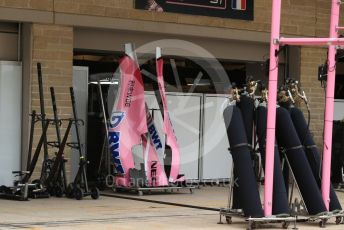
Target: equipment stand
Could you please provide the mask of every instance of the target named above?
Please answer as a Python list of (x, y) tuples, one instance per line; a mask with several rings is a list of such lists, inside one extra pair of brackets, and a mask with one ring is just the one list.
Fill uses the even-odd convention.
[(336, 69), (336, 50), (339, 45), (344, 45), (344, 39), (338, 37), (338, 31), (344, 29), (344, 27), (339, 26), (340, 5), (343, 2), (339, 0), (331, 0), (331, 14), (330, 33), (328, 38), (286, 38), (280, 37), (281, 5), (282, 0), (273, 0), (272, 12), (271, 35), (270, 45), (269, 88), (268, 111), (268, 122), (266, 139), (267, 139), (266, 151), (265, 186), (265, 193), (264, 206), (265, 216), (271, 216), (272, 209), (273, 181), (274, 150), (276, 118), (276, 104), (277, 92), (279, 59), (278, 58), (279, 50), (282, 45), (313, 46), (328, 46), (328, 71), (326, 95), (325, 121), (324, 130), (324, 144), (322, 170), (322, 195), (326, 208), (329, 209), (329, 205), (331, 156), (332, 146), (333, 110), (334, 112), (334, 96)]
[(222, 216), (226, 219), (226, 223), (228, 224), (232, 224), (232, 219), (233, 217), (244, 218), (248, 223), (247, 229), (250, 230), (255, 228), (260, 225), (273, 224), (278, 223), (282, 223), (282, 227), (283, 229), (287, 229), (291, 222), (292, 224), (293, 222), (293, 228), (291, 229), (297, 230), (298, 228), (296, 227), (297, 217), (293, 217), (288, 215), (273, 216), (269, 217), (255, 218), (251, 218), (253, 217), (246, 218), (241, 210), (232, 209), (232, 207), (233, 187), (235, 186), (234, 169), (235, 166), (233, 164), (230, 177), (230, 188), (228, 198), (228, 203), (227, 208), (221, 208), (219, 214), (219, 220), (218, 224), (223, 224), (222, 220)]

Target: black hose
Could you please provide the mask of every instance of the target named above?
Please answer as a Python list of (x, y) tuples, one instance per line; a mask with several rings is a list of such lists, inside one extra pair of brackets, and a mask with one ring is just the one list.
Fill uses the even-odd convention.
[(190, 208), (204, 210), (219, 212), (221, 210), (218, 208), (214, 208), (201, 206), (191, 205), (186, 204), (178, 203), (163, 201), (154, 200), (141, 198), (129, 196), (112, 194), (106, 193), (101, 193), (101, 196), (103, 196), (117, 198), (131, 200), (146, 202), (161, 204), (175, 206)]

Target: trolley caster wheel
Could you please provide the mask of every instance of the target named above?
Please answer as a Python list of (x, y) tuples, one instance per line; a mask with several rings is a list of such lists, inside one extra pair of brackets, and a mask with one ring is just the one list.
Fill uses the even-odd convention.
[(319, 223), (319, 227), (321, 228), (325, 228), (326, 226), (327, 220), (323, 219), (325, 220), (321, 220)]
[(118, 192), (118, 189), (114, 186), (112, 186), (111, 189), (114, 193)]
[(0, 187), (0, 193), (7, 193), (9, 191), (8, 187), (7, 187), (3, 185), (1, 186)]
[(250, 222), (250, 220), (248, 224), (247, 230), (251, 230), (255, 228), (255, 226), (254, 222)]
[(31, 195), (32, 200), (33, 199), (37, 199), (37, 193), (36, 195), (35, 193)]
[(72, 183), (71, 183), (67, 186), (66, 193), (66, 197), (70, 198), (74, 198), (73, 197), (74, 193), (73, 195), (74, 187)]
[(193, 189), (190, 189), (190, 194), (193, 194)]
[(91, 190), (91, 198), (95, 200), (99, 198), (100, 193), (98, 188), (97, 187), (93, 187)]
[(97, 178), (96, 182), (97, 186), (98, 189), (99, 187), (99, 190), (105, 190), (106, 186), (106, 176), (104, 174), (100, 174)]
[(82, 200), (84, 195), (82, 190), (80, 189), (82, 188), (78, 188), (78, 187), (74, 189), (74, 196), (76, 200)]
[(284, 229), (288, 229), (290, 223), (288, 222), (283, 222), (282, 227)]
[(36, 187), (36, 189), (38, 189), (42, 187), (41, 185), (41, 181), (38, 179), (36, 179), (32, 181), (32, 185), (33, 183)]
[(143, 196), (143, 191), (138, 191), (138, 196)]
[(336, 222), (335, 220), (336, 225), (338, 225), (342, 223), (342, 217), (336, 217)]
[(226, 217), (226, 223), (228, 224), (232, 224), (232, 218), (230, 217)]
[(60, 186), (56, 186), (54, 190), (54, 192), (55, 196), (59, 198), (63, 196), (63, 190)]

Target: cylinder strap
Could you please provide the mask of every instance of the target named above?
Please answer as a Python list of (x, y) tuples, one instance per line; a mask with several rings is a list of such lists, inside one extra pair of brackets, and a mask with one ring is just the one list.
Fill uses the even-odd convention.
[[(264, 145), (260, 148), (259, 146), (259, 149), (263, 149), (265, 152), (266, 145)], [(280, 147), (276, 144), (275, 142), (275, 147)]]
[(306, 149), (318, 148), (317, 147), (316, 145), (311, 145), (309, 146), (305, 146)]
[(227, 149), (230, 151), (234, 149), (236, 149), (242, 147), (246, 147), (251, 148), (252, 146), (247, 143), (242, 143), (238, 144)]
[(297, 146), (286, 149), (286, 151), (299, 149), (303, 149), (303, 147), (304, 146), (301, 145)]

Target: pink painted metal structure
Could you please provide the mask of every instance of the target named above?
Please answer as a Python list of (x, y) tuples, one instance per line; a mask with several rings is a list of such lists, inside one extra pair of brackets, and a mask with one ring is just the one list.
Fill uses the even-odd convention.
[(324, 144), (322, 170), (322, 195), (325, 204), (328, 210), (330, 199), (329, 197), (332, 141), (333, 116), (334, 106), (334, 92), (336, 69), (335, 71), (336, 62), (335, 58), (336, 54), (336, 45), (344, 45), (344, 38), (338, 38), (338, 30), (343, 28), (338, 26), (339, 20), (339, 12), (341, 1), (337, 0), (332, 0), (330, 31), (329, 38), (280, 38), (281, 1), (282, 0), (273, 0), (272, 11), (270, 50), (269, 90), (268, 105), (268, 117), (266, 141), (266, 158), (265, 175), (264, 212), (265, 216), (271, 216), (272, 212), (273, 178), (274, 153), (275, 139), (276, 104), (278, 76), (278, 52), (280, 45), (299, 45), (322, 46), (329, 46), (328, 57), (328, 73), (326, 95), (325, 122), (324, 125)]
[(279, 44), (284, 44), (302, 46), (334, 46), (344, 44), (344, 38), (283, 38), (283, 37), (279, 39)]
[(265, 178), (264, 199), (264, 212), (265, 216), (272, 216), (272, 208), (273, 186), (274, 153), (275, 145), (275, 135), (276, 113), (276, 105), (278, 77), (278, 56), (276, 56), (274, 51), (279, 50), (279, 44), (275, 43), (275, 39), (280, 37), (280, 26), (281, 4), (281, 0), (273, 0), (272, 21), (271, 27), (270, 48), (270, 55), (269, 86), (268, 106), (267, 123), (266, 146)]
[[(324, 131), (324, 144), (323, 153), (322, 176), (322, 193), (323, 199), (327, 209), (329, 209), (330, 197), (330, 180), (331, 164), (332, 142), (333, 123), (334, 103), (335, 84), (336, 70), (336, 48), (334, 45), (330, 45), (328, 51), (328, 70), (326, 96), (325, 116)], [(330, 31), (329, 38), (338, 38), (337, 28), (339, 21), (340, 1), (336, 0), (332, 0), (331, 18), (330, 27)]]

